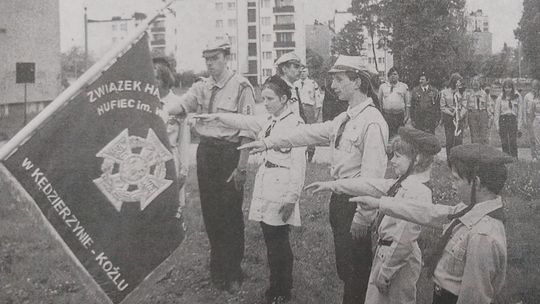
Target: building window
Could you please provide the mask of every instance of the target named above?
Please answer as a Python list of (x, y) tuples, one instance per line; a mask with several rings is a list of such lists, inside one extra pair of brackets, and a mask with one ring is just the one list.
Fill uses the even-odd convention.
[(374, 61), (373, 58), (369, 57), (368, 60), (368, 64), (373, 64)]
[(271, 5), (271, 0), (262, 0), (262, 8), (271, 8), (272, 4)]
[(257, 47), (256, 43), (248, 43), (248, 56), (257, 56)]
[(160, 21), (155, 21), (153, 24), (154, 27), (165, 27), (165, 21), (163, 20), (158, 20)]
[(216, 28), (222, 28), (223, 26), (223, 20), (216, 20), (216, 24), (215, 22)]
[(229, 36), (229, 43), (232, 44), (236, 44), (236, 36)]
[(216, 2), (215, 5), (215, 9), (218, 11), (222, 11), (223, 9), (223, 3), (221, 2)]
[(287, 53), (292, 52), (295, 50), (289, 49), (286, 50), (276, 50), (276, 58), (278, 58)]
[(248, 63), (248, 74), (257, 74), (257, 61), (255, 60), (249, 60)]
[(276, 24), (294, 24), (294, 15), (277, 15), (276, 18)]
[(256, 10), (254, 9), (248, 9), (248, 22), (256, 22)]
[(257, 35), (256, 34), (256, 26), (248, 26), (248, 39), (256, 39)]
[(280, 32), (276, 33), (276, 41), (279, 42), (292, 42), (293, 40), (293, 33), (291, 32)]
[(379, 57), (378, 59), (378, 63), (383, 64), (385, 60), (385, 58), (383, 57)]
[(263, 52), (262, 56), (264, 60), (271, 60), (272, 58), (272, 52), (268, 52), (270, 51), (266, 52)]
[(272, 40), (272, 35), (270, 34), (262, 34), (262, 41), (267, 42), (271, 42)]
[(117, 29), (117, 24), (112, 24), (112, 31), (116, 31)]
[(125, 31), (127, 31), (127, 23), (121, 23), (120, 26), (120, 30)]
[(263, 75), (264, 77), (268, 77), (272, 76), (272, 69), (268, 69), (267, 68), (263, 69)]
[(230, 27), (234, 27), (238, 24), (237, 23), (236, 19), (228, 19), (228, 26)]
[(295, 5), (293, 0), (275, 0), (275, 3), (276, 7), (291, 6)]
[(235, 10), (236, 8), (236, 3), (234, 2), (228, 2), (227, 4), (228, 10)]
[(262, 25), (266, 26), (270, 26), (271, 24), (271, 17), (262, 17), (261, 20)]
[(221, 41), (223, 38), (223, 36), (216, 36), (215, 39), (215, 41)]
[(165, 40), (165, 34), (154, 34), (153, 36), (153, 40), (156, 41), (161, 40)]
[(256, 3), (254, 2), (248, 2), (248, 5), (246, 6), (251, 7), (256, 7)]

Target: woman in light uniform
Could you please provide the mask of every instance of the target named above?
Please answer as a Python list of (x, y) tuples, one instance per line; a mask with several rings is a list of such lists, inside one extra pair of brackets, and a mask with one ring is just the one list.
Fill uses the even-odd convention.
[[(289, 235), (290, 225), (300, 226), (299, 198), (304, 184), (306, 160), (304, 148), (271, 149), (263, 153), (262, 162), (257, 172), (249, 214), (249, 220), (260, 222), (267, 248), (267, 253), (270, 270), (270, 286), (265, 295), (267, 303), (282, 303), (291, 299), (293, 256), (289, 241)], [(304, 122), (287, 105), (291, 92), (286, 82), (278, 76), (273, 76), (266, 81), (261, 94), (267, 110), (270, 115), (260, 116), (249, 116), (226, 113), (197, 115), (196, 117), (204, 122), (218, 121), (231, 128), (246, 130), (250, 130), (258, 134), (258, 138), (262, 139), (272, 134), (285, 134)]]

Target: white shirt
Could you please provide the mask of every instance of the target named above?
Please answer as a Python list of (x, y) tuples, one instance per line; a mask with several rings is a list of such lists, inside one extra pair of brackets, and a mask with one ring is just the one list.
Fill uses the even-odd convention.
[(300, 95), (300, 100), (302, 104), (314, 106), (318, 106), (317, 97), (318, 86), (315, 81), (309, 78), (301, 79), (295, 82), (295, 87), (298, 88)]

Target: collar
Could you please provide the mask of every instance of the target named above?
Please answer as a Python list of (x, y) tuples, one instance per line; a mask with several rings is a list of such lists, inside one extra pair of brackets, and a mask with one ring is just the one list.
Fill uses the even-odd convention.
[(223, 74), (223, 76), (217, 83), (213, 77), (209, 77), (209, 81), (210, 87), (211, 88), (215, 86), (221, 89), (222, 89), (234, 73), (228, 68), (227, 67)]
[(425, 86), (421, 86), (419, 87), (423, 90), (429, 90), (429, 84), (427, 85), (424, 87)]
[(280, 77), (282, 78), (282, 81), (283, 79), (292, 90), (295, 86), (291, 83), (284, 77)]
[(425, 171), (417, 173), (412, 174), (405, 179), (402, 184), (406, 187), (407, 186), (411, 183), (419, 183), (423, 184), (430, 180), (430, 178), (431, 170), (425, 170)]
[(372, 100), (369, 96), (365, 101), (358, 105), (352, 108), (350, 107), (349, 106), (346, 112), (346, 114), (350, 117), (348, 118), (353, 118), (357, 116), (366, 108), (371, 105), (372, 106), (374, 105)]
[(479, 203), (476, 204), (471, 210), (461, 217), (460, 216), (460, 221), (466, 226), (470, 229), (477, 223), (486, 215), (495, 210), (503, 207), (502, 200), (499, 195), (497, 198)]
[(290, 109), (286, 108), (278, 117), (273, 116), (275, 115), (270, 115), (271, 120), (280, 121), (284, 120), (284, 119), (290, 115), (294, 114), (293, 113)]

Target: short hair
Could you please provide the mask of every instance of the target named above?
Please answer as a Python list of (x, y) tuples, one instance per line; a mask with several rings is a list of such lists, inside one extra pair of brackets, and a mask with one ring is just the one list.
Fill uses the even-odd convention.
[(389, 69), (387, 73), (387, 77), (388, 77), (393, 73), (395, 72), (398, 73), (399, 76), (399, 72), (397, 68), (395, 67), (393, 67)]
[(459, 80), (463, 80), (463, 77), (458, 73), (453, 73), (450, 77), (448, 84), (448, 87), (454, 90), (455, 88), (456, 90), (457, 81)]
[(431, 164), (433, 163), (434, 159), (434, 155), (430, 155), (418, 150), (414, 145), (400, 137), (401, 136), (397, 136), (392, 139), (390, 147), (392, 151), (406, 156), (412, 160), (416, 160), (417, 155), (419, 159), (415, 164), (413, 169), (417, 172), (422, 172), (428, 169)]
[(171, 70), (171, 69), (164, 64), (158, 62), (154, 64), (157, 75), (161, 80), (166, 88), (170, 89), (171, 88), (175, 85), (175, 77)]
[(480, 185), (484, 187), (494, 194), (499, 194), (503, 188), (506, 181), (508, 175), (506, 166), (503, 164), (498, 165), (482, 166), (471, 166), (460, 160), (456, 160), (451, 163), (451, 168), (454, 168), (459, 177), (466, 179), (470, 184), (478, 176), (480, 180)]
[(380, 110), (380, 107), (378, 97), (375, 91), (371, 82), (371, 77), (368, 72), (362, 71), (347, 71), (345, 72), (344, 72), (351, 81), (354, 81), (359, 78), (361, 79), (361, 82), (359, 90), (366, 95), (371, 98), (376, 108)]
[(282, 75), (284, 74), (283, 68), (287, 67), (287, 68), (293, 65), (297, 65), (301, 67), (302, 67), (302, 65), (294, 61), (289, 61), (282, 63), (277, 66), (276, 70), (277, 74)]
[(290, 89), (288, 85), (280, 76), (276, 75), (270, 77), (265, 81), (263, 85), (263, 89), (267, 88), (271, 90), (277, 95), (280, 97), (284, 95), (286, 96), (288, 100), (291, 98), (292, 94)]
[(425, 80), (430, 80), (430, 78), (428, 74), (424, 72), (423, 72), (419, 75), (418, 79), (422, 78), (420, 77), (424, 77), (427, 79)]

